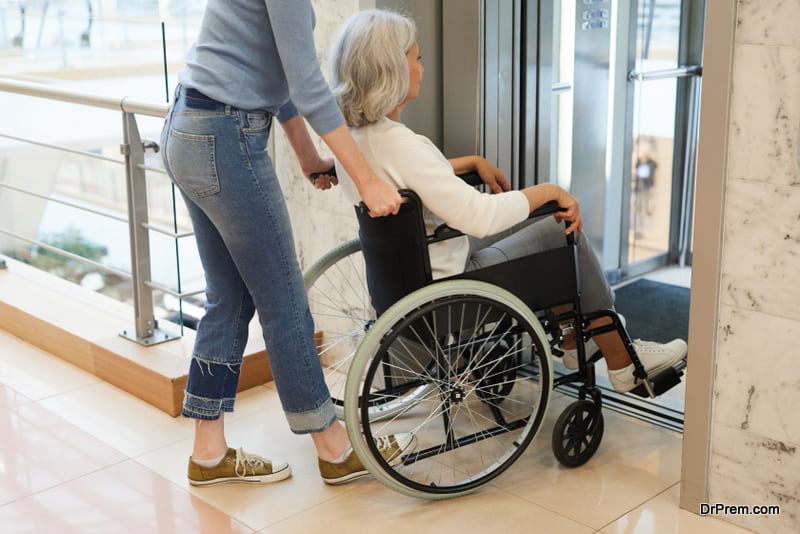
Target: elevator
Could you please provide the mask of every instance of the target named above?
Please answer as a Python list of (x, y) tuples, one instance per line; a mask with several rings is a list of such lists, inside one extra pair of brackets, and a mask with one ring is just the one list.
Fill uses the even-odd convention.
[[(420, 99), (406, 109), (403, 120), (413, 129), (431, 138), (449, 158), (478, 152), (504, 171), (515, 188), (547, 182), (559, 184), (580, 200), (585, 233), (597, 253), (609, 283), (619, 284), (668, 266), (690, 267), (695, 155), (700, 88), (704, 0), (375, 0), (374, 6), (395, 9), (415, 17), (420, 31), (419, 41), (426, 71)], [(619, 397), (623, 409), (644, 412), (647, 419), (660, 419), (649, 412), (664, 410), (668, 426), (682, 426), (683, 399), (657, 399), (641, 405)]]

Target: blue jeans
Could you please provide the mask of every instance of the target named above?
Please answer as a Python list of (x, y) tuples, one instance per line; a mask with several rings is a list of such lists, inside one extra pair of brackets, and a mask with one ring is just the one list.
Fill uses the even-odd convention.
[(314, 327), (296, 254), (288, 213), (279, 183), (266, 148), (272, 117), (266, 111), (243, 111), (212, 100), (195, 90), (179, 87), (161, 136), (162, 157), (167, 172), (182, 193), (192, 221), (206, 282), (206, 313), (199, 323), (185, 393), (182, 415), (199, 419), (216, 419), (233, 408), (249, 323), (257, 310), (277, 390), (291, 430), (299, 434), (324, 430), (334, 422), (335, 414), (313, 338)]

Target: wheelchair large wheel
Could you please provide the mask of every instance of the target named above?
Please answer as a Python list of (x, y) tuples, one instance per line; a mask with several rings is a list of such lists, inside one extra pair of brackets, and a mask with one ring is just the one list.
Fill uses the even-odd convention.
[(339, 417), (343, 419), (343, 397), (347, 373), (354, 355), (362, 340), (375, 321), (375, 312), (371, 304), (367, 287), (365, 264), (359, 240), (355, 239), (336, 247), (315, 263), (304, 275), (304, 282), (315, 327), (315, 337), (326, 381)]
[(589, 400), (579, 400), (569, 405), (560, 416), (554, 426), (552, 440), (552, 450), (557, 460), (563, 465), (569, 467), (577, 467), (586, 463), (595, 453), (598, 449), (604, 432), (604, 420), (600, 406)]
[[(406, 296), (384, 313), (366, 335), (350, 367), (345, 394), (345, 417), (351, 442), (362, 463), (381, 482), (405, 495), (431, 499), (450, 498), (475, 491), (507, 469), (523, 452), (540, 428), (553, 385), (549, 346), (544, 332), (535, 315), (516, 296), (488, 283), (465, 280), (435, 283)], [(393, 467), (379, 455), (374, 438), (408, 432), (415, 436), (415, 444), (403, 453), (402, 460)], [(388, 402), (403, 406), (389, 417), (373, 418), (371, 410)]]

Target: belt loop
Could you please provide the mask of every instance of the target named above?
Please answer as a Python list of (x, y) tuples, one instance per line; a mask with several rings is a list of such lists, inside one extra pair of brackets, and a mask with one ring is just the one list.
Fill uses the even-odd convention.
[(233, 109), (231, 105), (226, 105), (225, 108), (225, 114), (228, 115), (232, 115), (233, 113)]

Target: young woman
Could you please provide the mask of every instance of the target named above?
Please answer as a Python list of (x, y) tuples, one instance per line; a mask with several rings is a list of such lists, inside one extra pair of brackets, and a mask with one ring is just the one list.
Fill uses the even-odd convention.
[[(277, 117), (287, 135), (306, 176), (329, 169), (334, 161), (321, 157), (310, 140), (303, 117), (324, 140), (347, 171), (360, 195), (376, 216), (397, 213), (401, 200), (396, 190), (378, 179), (356, 146), (319, 68), (312, 34), (315, 22), (311, 0), (208, 0), (197, 43), (189, 53), (186, 66), (179, 74), (179, 86), (161, 137), (165, 169), (181, 191), (191, 217), (206, 278), (206, 313), (199, 324), (186, 386), (183, 415), (195, 419), (194, 443), (188, 471), (191, 485), (204, 485), (231, 482), (274, 482), (290, 476), (289, 465), (228, 447), (224, 431), (224, 414), (233, 410), (249, 321), (258, 313), (275, 383), (292, 432), (312, 434), (323, 479), (329, 483), (342, 483), (367, 473), (352, 452), (344, 426), (337, 422), (313, 337), (313, 324), (295, 251), (289, 217), (272, 162), (266, 151), (273, 116)], [(389, 436), (378, 440), (384, 455), (395, 457), (412, 441), (410, 436)], [(317, 188), (327, 189), (335, 180), (328, 176), (316, 181)]]
[[(576, 233), (583, 311), (613, 309), (614, 297), (595, 255), (581, 233), (582, 221), (577, 200), (556, 184), (541, 184), (512, 192), (501, 171), (477, 155), (448, 160), (430, 140), (413, 132), (401, 122), (402, 111), (418, 96), (424, 70), (417, 41), (415, 24), (411, 19), (391, 11), (373, 10), (360, 12), (349, 19), (336, 40), (331, 57), (331, 84), (335, 95), (358, 146), (380, 178), (397, 189), (406, 188), (414, 190), (423, 202), (426, 228), (431, 231), (444, 222), (468, 235), (434, 244), (429, 249), (434, 278), (443, 277), (487, 266), (561, 245), (564, 241), (564, 221), (568, 221), (567, 233)], [(618, 392), (628, 392), (637, 385), (630, 359), (620, 337), (615, 332), (593, 337), (605, 357), (611, 383)], [(664, 345), (636, 339), (635, 347), (648, 373), (656, 373), (676, 363), (686, 355), (686, 342), (676, 339)], [(563, 210), (551, 219), (533, 224), (526, 221), (529, 213), (548, 201), (556, 201)], [(341, 185), (352, 202), (358, 203), (357, 184), (346, 167), (337, 162), (337, 171)], [(466, 172), (478, 172), (493, 194), (479, 192), (456, 176)], [(573, 349), (565, 354), (564, 363), (569, 367), (578, 367)], [(610, 321), (604, 317), (591, 326), (599, 326)]]

